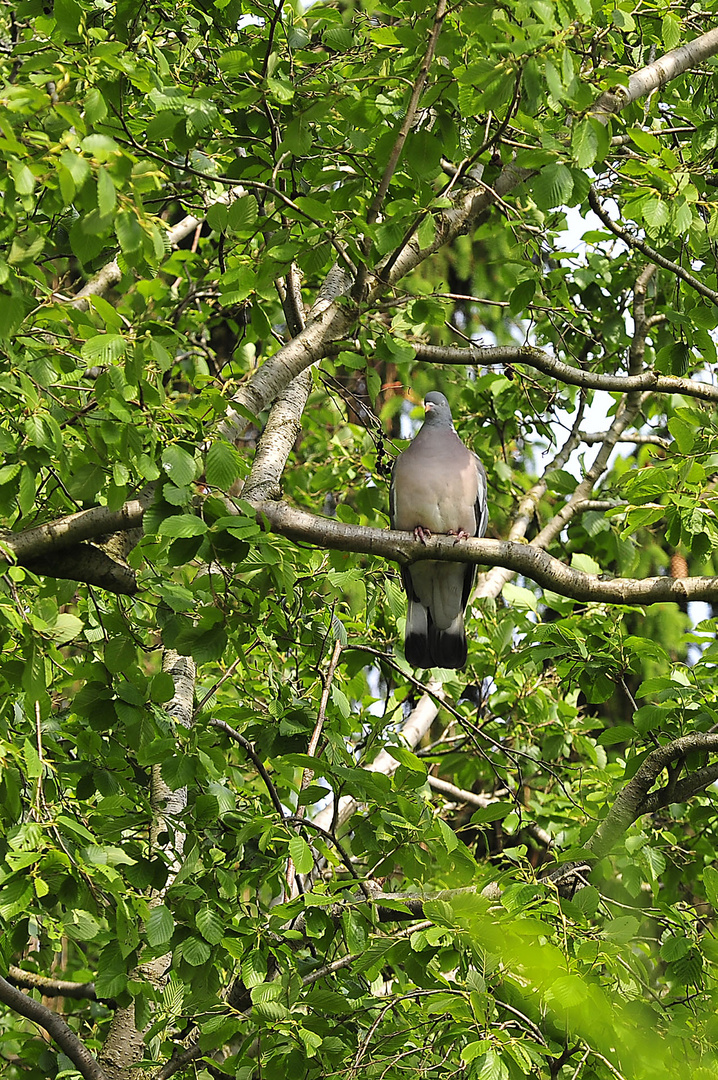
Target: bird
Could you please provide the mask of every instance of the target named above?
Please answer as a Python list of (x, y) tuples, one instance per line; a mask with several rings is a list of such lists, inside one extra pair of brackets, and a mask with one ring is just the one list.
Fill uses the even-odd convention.
[[(442, 393), (431, 391), (424, 399), (425, 422), (408, 448), (397, 456), (393, 469), (390, 490), (390, 522), (393, 529), (409, 532), (423, 542), (433, 533), (454, 535), (458, 540), (484, 536), (488, 518), (486, 473), (477, 455), (467, 448), (456, 433), (448, 400)], [(474, 564), (443, 561), (421, 560), (402, 567), (401, 578), (408, 600), (405, 639), (405, 658), (413, 668), (433, 668), (462, 669), (467, 661), (467, 643), (464, 625), (464, 614), (475, 576)]]

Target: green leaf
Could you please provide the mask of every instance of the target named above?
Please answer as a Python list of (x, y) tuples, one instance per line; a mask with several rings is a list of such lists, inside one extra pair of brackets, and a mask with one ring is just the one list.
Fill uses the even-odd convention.
[(253, 228), (257, 220), (258, 214), (258, 208), (257, 201), (254, 195), (244, 195), (237, 198), (229, 205), (228, 214), (228, 220), (229, 228), (235, 232), (242, 232)]
[(115, 230), (122, 252), (128, 254), (135, 252), (141, 247), (144, 234), (136, 213), (131, 210), (122, 210), (117, 215), (115, 222)]
[(265, 982), (267, 975), (267, 958), (259, 949), (252, 949), (244, 957), (242, 961), (242, 980), (247, 988), (252, 988), (260, 985)]
[(205, 940), (211, 944), (218, 944), (224, 935), (224, 924), (218, 912), (208, 907), (201, 909), (198, 913), (196, 919), (197, 927)]
[(216, 440), (211, 445), (207, 453), (206, 464), (206, 477), (208, 485), (218, 488), (223, 491), (228, 492), (239, 476), (240, 466), (240, 456), (233, 446), (221, 440)]
[(124, 356), (127, 348), (127, 343), (121, 335), (106, 333), (99, 333), (84, 342), (81, 349), (82, 358), (91, 364), (99, 363), (103, 365), (112, 363)]
[(516, 585), (511, 582), (507, 582), (503, 587), (502, 593), (507, 603), (517, 608), (522, 608), (538, 612), (538, 599), (534, 593), (530, 590), (521, 586)]
[(705, 866), (703, 870), (703, 882), (705, 887), (708, 900), (714, 910), (718, 911), (718, 869), (712, 866)]
[(289, 852), (296, 869), (299, 874), (308, 874), (314, 865), (314, 860), (311, 848), (304, 838), (298, 835), (290, 837), (289, 846)]
[(682, 454), (689, 454), (692, 450), (694, 445), (696, 433), (696, 429), (678, 416), (673, 416), (668, 421), (668, 428), (676, 442), (679, 450)]
[(166, 518), (158, 524), (157, 535), (169, 537), (192, 537), (204, 535), (208, 530), (208, 526), (202, 519), (190, 514), (184, 514)]
[(598, 152), (598, 137), (591, 118), (585, 118), (574, 125), (572, 131), (571, 144), (572, 158), (581, 170), (590, 167), (596, 159)]
[(547, 210), (569, 202), (573, 188), (573, 179), (570, 171), (567, 166), (561, 163), (556, 163), (543, 168), (540, 172), (531, 182), (532, 188), (537, 205), (541, 209)]
[(387, 753), (395, 760), (410, 770), (426, 776), (426, 767), (424, 763), (409, 750), (405, 747), (398, 745), (391, 745), (386, 747)]
[(177, 444), (171, 444), (162, 453), (162, 465), (165, 472), (176, 487), (183, 487), (193, 482), (197, 471), (194, 457)]
[(146, 926), (147, 942), (154, 948), (165, 945), (171, 940), (174, 932), (174, 919), (167, 907), (162, 904), (158, 904), (152, 908)]
[(199, 967), (207, 963), (211, 955), (211, 950), (209, 944), (205, 941), (196, 937), (189, 937), (182, 941), (180, 948), (182, 958), (193, 967)]
[(98, 171), (98, 181), (97, 185), (98, 193), (98, 208), (101, 216), (105, 216), (109, 215), (114, 211), (117, 200), (115, 187), (111, 176), (108, 170), (104, 167), (100, 167)]

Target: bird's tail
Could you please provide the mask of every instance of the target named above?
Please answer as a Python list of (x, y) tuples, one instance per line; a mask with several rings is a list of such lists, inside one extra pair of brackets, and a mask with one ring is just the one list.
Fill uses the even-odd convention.
[(429, 668), (438, 667), (452, 669), (464, 668), (467, 658), (467, 643), (465, 634), (463, 613), (460, 613), (447, 629), (441, 630), (435, 626), (426, 607), (410, 596), (408, 602), (405, 641), (405, 654), (407, 662), (415, 668)]
[(408, 663), (415, 668), (431, 668), (434, 663), (431, 656), (429, 637), (429, 616), (427, 608), (409, 594), (406, 620), (405, 641), (405, 656)]
[(465, 633), (463, 612), (461, 612), (446, 630), (439, 630), (429, 619), (429, 651), (432, 658), (432, 666), (451, 669), (460, 669), (465, 666), (467, 659), (467, 641)]

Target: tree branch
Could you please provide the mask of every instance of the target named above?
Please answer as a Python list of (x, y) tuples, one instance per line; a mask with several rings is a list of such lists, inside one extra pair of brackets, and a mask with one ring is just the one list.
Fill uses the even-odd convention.
[[(598, 858), (603, 858), (638, 817), (658, 809), (668, 801), (679, 801), (677, 784), (649, 796), (649, 792), (659, 775), (668, 765), (685, 757), (690, 753), (718, 751), (718, 733), (695, 733), (677, 739), (652, 751), (643, 761), (634, 776), (618, 795), (605, 818), (585, 846)], [(710, 766), (685, 778), (681, 783), (681, 793), (684, 798), (694, 794), (712, 782), (718, 772), (718, 767)]]
[(657, 264), (667, 270), (690, 286), (697, 292), (718, 305), (718, 292), (710, 288), (689, 272), (679, 265), (666, 258), (640, 238), (633, 235), (613, 221), (601, 204), (594, 186), (589, 187), (588, 200), (592, 209), (608, 229), (631, 248), (640, 251)]
[(410, 100), (403, 120), (391, 151), (383, 174), (373, 199), (367, 212), (367, 223), (371, 224), (376, 221), (404, 146), (408, 134), (414, 122), (417, 108), (434, 55), (438, 39), (446, 14), (447, 0), (438, 0), (432, 28), (429, 37), (426, 51), (417, 77), (413, 86)]
[[(257, 507), (258, 520), (266, 519), (272, 530), (296, 542), (309, 543), (336, 550), (346, 550), (383, 557), (401, 564), (426, 559), (466, 562), (505, 568), (511, 572), (525, 575), (544, 588), (570, 598), (586, 602), (645, 605), (660, 602), (700, 600), (713, 601), (718, 599), (718, 577), (694, 577), (679, 579), (656, 577), (642, 579), (606, 578), (573, 569), (532, 544), (486, 539), (471, 539), (457, 543), (453, 537), (433, 536), (424, 544), (414, 539), (412, 534), (344, 524), (335, 520), (311, 515), (282, 503), (264, 503)], [(563, 528), (563, 521), (556, 527)]]
[(562, 382), (584, 388), (623, 392), (644, 391), (672, 394), (679, 394), (718, 403), (718, 387), (690, 379), (659, 375), (653, 371), (646, 371), (639, 375), (627, 376), (602, 374), (579, 369), (554, 358), (542, 350), (531, 346), (502, 346), (490, 347), (468, 346), (439, 346), (418, 343), (414, 347), (416, 360), (434, 363), (469, 365), (519, 364), (529, 366), (553, 377)]
[(718, 29), (713, 29), (690, 42), (671, 51), (641, 69), (630, 76), (627, 87), (617, 86), (601, 95), (592, 108), (591, 113), (595, 116), (608, 118), (622, 110), (628, 104), (644, 96), (718, 53)]
[(107, 1074), (77, 1035), (73, 1032), (61, 1016), (15, 987), (7, 980), (0, 976), (0, 1001), (19, 1015), (42, 1027), (52, 1038), (64, 1053), (74, 1064), (85, 1080), (108, 1080)]
[(116, 1003), (110, 999), (98, 999), (94, 983), (79, 983), (66, 980), (50, 978), (28, 971), (11, 964), (8, 970), (8, 981), (14, 986), (26, 989), (38, 989), (45, 997), (64, 997), (76, 1000), (87, 1000), (94, 1001), (101, 1000), (105, 1004), (111, 1007), (116, 1007)]
[(302, 416), (312, 385), (312, 371), (306, 370), (293, 379), (279, 396), (271, 409), (268, 421), (260, 438), (251, 469), (242, 493), (243, 498), (253, 501), (278, 498), (281, 488), (281, 478), (288, 458), (301, 431)]

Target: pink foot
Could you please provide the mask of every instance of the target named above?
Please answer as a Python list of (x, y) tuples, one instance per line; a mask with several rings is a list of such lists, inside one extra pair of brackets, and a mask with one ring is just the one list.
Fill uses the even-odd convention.
[(426, 544), (426, 540), (431, 538), (431, 533), (429, 529), (425, 529), (420, 526), (416, 526), (413, 531), (415, 540), (419, 540), (424, 544)]

